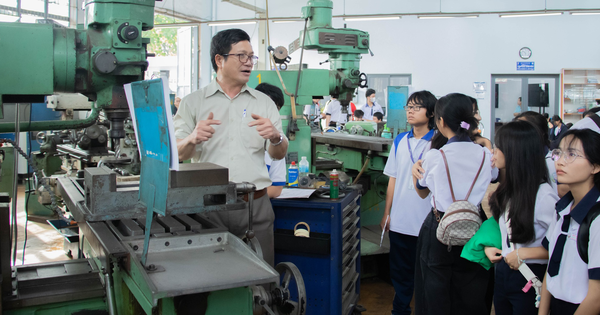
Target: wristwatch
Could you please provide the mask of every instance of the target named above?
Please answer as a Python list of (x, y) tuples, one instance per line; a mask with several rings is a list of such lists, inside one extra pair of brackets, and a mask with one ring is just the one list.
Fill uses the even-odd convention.
[(279, 138), (279, 142), (275, 143), (271, 142), (271, 145), (276, 146), (280, 145), (282, 143), (283, 139), (283, 135), (284, 134), (280, 133)]

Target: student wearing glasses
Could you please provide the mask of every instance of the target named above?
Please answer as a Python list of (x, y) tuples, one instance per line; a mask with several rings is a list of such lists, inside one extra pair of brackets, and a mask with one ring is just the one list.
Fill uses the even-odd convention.
[[(217, 74), (215, 79), (207, 86), (184, 97), (174, 118), (175, 134), (180, 161), (189, 159), (193, 162), (210, 162), (229, 169), (229, 180), (237, 183), (246, 182), (254, 183), (257, 190), (254, 194), (253, 213), (254, 232), (263, 250), (264, 260), (272, 265), (274, 261), (273, 248), (273, 226), (274, 216), (267, 190), (271, 183), (264, 158), (266, 150), (274, 160), (283, 159), (287, 151), (288, 142), (282, 130), (280, 115), (273, 101), (266, 95), (251, 88), (247, 84), (253, 67), (257, 60), (252, 48), (248, 34), (241, 29), (229, 29), (217, 33), (212, 39), (210, 52), (212, 65)], [(228, 227), (230, 232), (239, 237), (243, 237), (248, 227), (248, 209), (208, 213), (209, 217), (218, 223)], [(249, 199), (247, 194), (244, 199)]]
[(556, 219), (551, 225), (542, 245), (548, 249), (550, 257), (542, 288), (542, 296), (539, 315), (556, 314), (600, 314), (600, 220), (596, 219), (589, 224), (588, 259), (587, 263), (582, 259), (578, 250), (579, 228), (592, 208), (600, 199), (600, 134), (588, 129), (581, 130), (570, 130), (564, 134), (558, 149), (552, 151), (559, 183), (569, 185), (570, 191), (556, 203)]
[(390, 275), (395, 292), (392, 315), (411, 314), (410, 302), (413, 296), (417, 237), (422, 224), (431, 207), (429, 198), (422, 199), (416, 192), (413, 183), (411, 170), (414, 163), (422, 158), (430, 148), (432, 137), (434, 133), (434, 109), (437, 98), (428, 91), (420, 91), (412, 94), (409, 98), (405, 107), (408, 123), (413, 127), (410, 131), (399, 134), (395, 139), (383, 173), (389, 177), (384, 214), (380, 224), (383, 231), (389, 231), (390, 247)]

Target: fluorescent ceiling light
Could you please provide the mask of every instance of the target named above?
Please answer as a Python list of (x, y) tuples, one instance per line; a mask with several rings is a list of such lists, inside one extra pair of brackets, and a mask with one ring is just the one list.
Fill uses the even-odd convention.
[(478, 15), (454, 15), (450, 16), (446, 15), (428, 15), (424, 16), (418, 16), (418, 19), (441, 19), (460, 18), (478, 18)]
[(395, 20), (400, 19), (400, 16), (388, 16), (386, 17), (370, 17), (344, 18), (345, 21), (365, 21), (384, 20)]
[(305, 20), (273, 20), (273, 23), (289, 23), (302, 22)]
[(572, 12), (569, 14), (574, 15), (600, 15), (600, 12), (596, 12), (598, 11), (594, 12)]
[(208, 26), (228, 26), (241, 25), (245, 25), (256, 24), (256, 21), (249, 21), (247, 22), (214, 22), (208, 23)]
[(522, 17), (531, 17), (546, 16), (550, 16), (561, 15), (564, 13), (560, 12), (557, 12), (553, 13), (542, 13), (522, 14), (514, 14), (500, 15), (501, 18), (505, 18)]

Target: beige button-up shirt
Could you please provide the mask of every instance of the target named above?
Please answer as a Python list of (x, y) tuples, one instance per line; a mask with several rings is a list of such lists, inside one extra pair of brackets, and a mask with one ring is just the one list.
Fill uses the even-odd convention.
[(214, 114), (213, 119), (222, 121), (220, 125), (213, 125), (215, 132), (212, 138), (196, 146), (196, 151), (191, 160), (193, 163), (202, 162), (210, 162), (225, 167), (229, 169), (229, 180), (238, 183), (245, 181), (255, 183), (257, 191), (272, 185), (264, 159), (264, 152), (269, 143), (258, 134), (255, 127), (249, 127), (248, 123), (254, 120), (250, 115), (254, 114), (268, 118), (283, 136), (281, 119), (275, 104), (268, 96), (245, 85), (237, 96), (230, 98), (222, 89), (215, 78), (209, 85), (184, 97), (174, 118), (175, 138), (184, 140), (194, 129), (198, 121), (207, 119), (210, 112)]

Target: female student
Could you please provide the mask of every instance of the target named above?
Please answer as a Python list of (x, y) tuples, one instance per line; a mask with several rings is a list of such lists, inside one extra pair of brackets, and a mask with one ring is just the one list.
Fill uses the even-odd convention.
[(589, 226), (589, 238), (587, 254), (588, 258), (588, 264), (583, 261), (577, 249), (580, 225), (598, 201), (600, 196), (600, 134), (588, 129), (581, 130), (569, 130), (563, 137), (558, 148), (552, 153), (556, 168), (559, 183), (569, 185), (570, 191), (556, 203), (557, 220), (551, 225), (543, 244), (548, 249), (550, 257), (542, 289), (542, 298), (539, 315), (556, 314), (600, 314), (600, 220), (596, 219)]
[(518, 269), (524, 262), (541, 281), (546, 270), (548, 251), (540, 244), (554, 218), (554, 206), (558, 198), (555, 190), (549, 183), (548, 171), (545, 162), (544, 146), (540, 139), (539, 133), (535, 126), (525, 121), (513, 121), (500, 128), (496, 134), (494, 154), (492, 161), (499, 170), (504, 170), (504, 177), (496, 190), (490, 197), (490, 206), (492, 214), (499, 224), (502, 238), (502, 250), (492, 247), (486, 248), (486, 254), (491, 261), (497, 263), (495, 269), (494, 306), (496, 314), (537, 314), (536, 301), (536, 291), (532, 288), (525, 293), (521, 290), (529, 282)]
[(527, 111), (520, 114), (513, 119), (527, 121), (537, 127), (540, 134), (540, 140), (544, 146), (544, 150), (546, 154), (545, 161), (548, 169), (549, 175), (550, 183), (557, 192), (559, 197), (564, 196), (568, 191), (568, 186), (560, 184), (557, 181), (556, 169), (555, 168), (554, 161), (552, 160), (551, 151), (549, 150), (550, 142), (548, 134), (549, 131), (546, 118), (542, 114), (535, 112), (531, 111)]
[(463, 246), (448, 246), (441, 243), (436, 236), (439, 218), (443, 217), (444, 212), (453, 201), (442, 150), (445, 155), (452, 183), (452, 190), (457, 200), (464, 199), (473, 184), (468, 201), (477, 206), (483, 198), (491, 179), (491, 152), (486, 148), (472, 142), (470, 136), (477, 127), (477, 121), (473, 114), (473, 106), (469, 97), (461, 94), (450, 94), (439, 99), (435, 107), (435, 117), (438, 130), (448, 141), (440, 150), (434, 149), (427, 152), (422, 161), (417, 161), (413, 167), (413, 177), (417, 193), (424, 199), (431, 191), (433, 208), (425, 219), (418, 236), (415, 278), (415, 300), (416, 314), (489, 314), (485, 300), (489, 275), (485, 269), (478, 264), (466, 260), (460, 257)]
[(437, 98), (428, 91), (420, 91), (412, 94), (409, 98), (405, 107), (408, 123), (413, 127), (410, 131), (399, 134), (395, 139), (383, 173), (389, 177), (384, 216), (381, 222), (382, 231), (389, 230), (390, 246), (390, 273), (395, 292), (392, 315), (406, 314), (411, 315), (410, 303), (412, 299), (414, 288), (414, 272), (417, 238), (421, 226), (430, 208), (430, 202), (428, 198), (422, 199), (417, 195), (414, 189), (411, 170), (414, 162), (422, 158), (430, 147), (430, 141), (434, 132), (434, 109)]

